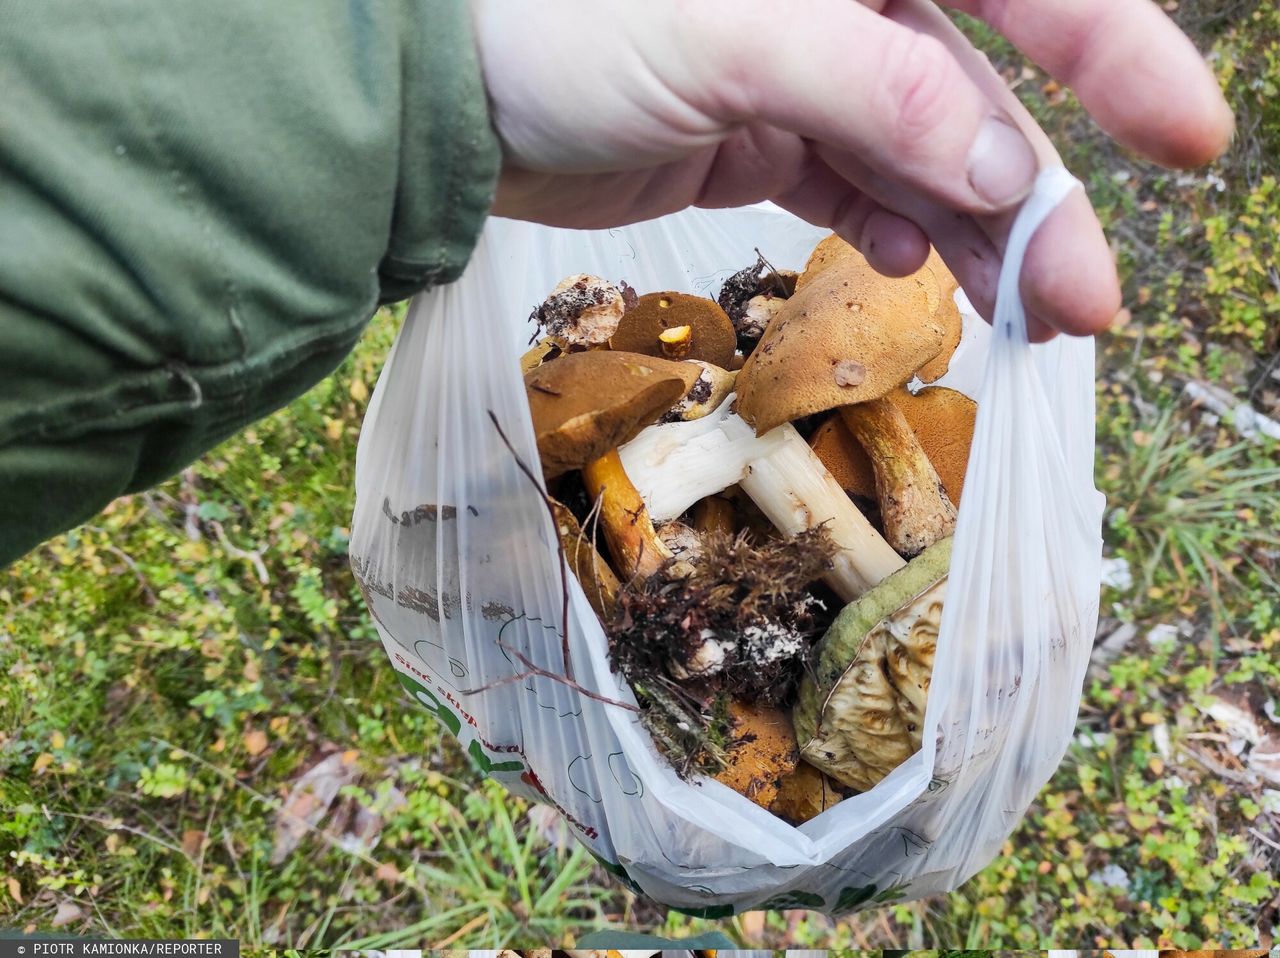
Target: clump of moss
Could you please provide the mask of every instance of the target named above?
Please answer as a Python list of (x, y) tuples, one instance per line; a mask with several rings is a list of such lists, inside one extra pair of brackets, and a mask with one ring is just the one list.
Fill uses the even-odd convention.
[(787, 708), (792, 701), (813, 640), (824, 631), (834, 613), (807, 588), (829, 570), (838, 548), (825, 528), (820, 527), (789, 538), (754, 543), (748, 535), (707, 534), (692, 573), (669, 561), (653, 577), (624, 586), (618, 597), (619, 615), (607, 626), (612, 660), (633, 688), (642, 707), (644, 720), (660, 749), (679, 773), (718, 771), (731, 738), (727, 704), (732, 699)]

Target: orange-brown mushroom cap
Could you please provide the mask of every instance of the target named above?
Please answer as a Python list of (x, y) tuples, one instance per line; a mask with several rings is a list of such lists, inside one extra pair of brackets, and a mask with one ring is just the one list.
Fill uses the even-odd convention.
[(933, 315), (935, 319), (941, 322), (945, 330), (945, 340), (938, 354), (916, 372), (921, 381), (926, 384), (934, 383), (947, 372), (951, 359), (959, 344), (962, 334), (963, 320), (955, 299), (955, 294), (960, 286), (935, 249), (931, 249), (929, 257), (924, 268), (932, 272), (938, 284), (940, 297)]
[(945, 327), (931, 316), (930, 300), (939, 296), (934, 272), (925, 269), (899, 280), (885, 277), (848, 261), (825, 270), (786, 302), (739, 373), (736, 385), (739, 413), (760, 435), (783, 423), (837, 407), (879, 398), (908, 380), (941, 349), (946, 337)]
[(693, 364), (624, 352), (593, 350), (565, 355), (553, 362), (536, 367), (525, 375), (526, 390), (544, 474), (548, 479), (577, 468), (624, 443), (665, 413), (696, 382), (701, 368)]
[[(963, 393), (943, 387), (928, 387), (913, 395), (903, 386), (888, 394), (887, 398), (899, 407), (941, 480), (948, 497), (954, 505), (959, 505), (976, 418), (977, 404)], [(865, 452), (838, 415), (823, 422), (810, 438), (810, 446), (849, 495), (872, 499), (876, 497), (873, 468)]]

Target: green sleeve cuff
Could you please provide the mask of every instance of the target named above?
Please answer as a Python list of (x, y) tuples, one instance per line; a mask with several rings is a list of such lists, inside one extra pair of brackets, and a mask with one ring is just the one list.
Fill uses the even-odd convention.
[(288, 403), (333, 370), (356, 342), (377, 305), (456, 278), (465, 266), (493, 197), (501, 151), (491, 126), (466, 0), (119, 0), (107, 5), (68, 0), (16, 0), (0, 68), (7, 118), (0, 145), (0, 565), (93, 514), (113, 498), (166, 479), (240, 428)]
[(468, 8), (464, 2), (439, 3), (434, 0), (406, 0), (408, 7), (403, 57), (404, 117), (405, 135), (390, 245), (379, 267), (382, 303), (402, 299), (428, 287), (454, 281), (463, 270), (492, 202), (501, 161), (500, 146), (489, 120), (488, 106)]

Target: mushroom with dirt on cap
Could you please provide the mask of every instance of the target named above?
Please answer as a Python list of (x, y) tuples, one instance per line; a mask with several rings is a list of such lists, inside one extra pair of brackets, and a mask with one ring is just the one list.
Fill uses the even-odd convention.
[(528, 317), (542, 331), (543, 336), (521, 359), (522, 372), (526, 372), (551, 359), (572, 351), (607, 347), (627, 309), (635, 302), (636, 294), (626, 283), (614, 284), (600, 277), (589, 274), (574, 274), (560, 281), (549, 296)]

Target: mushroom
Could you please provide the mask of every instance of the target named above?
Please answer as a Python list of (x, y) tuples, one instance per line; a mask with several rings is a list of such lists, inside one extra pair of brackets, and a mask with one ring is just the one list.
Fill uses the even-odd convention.
[(952, 540), (948, 537), (936, 543), (842, 611), (815, 648), (814, 670), (803, 679), (793, 717), (802, 758), (840, 782), (865, 792), (921, 747), (923, 719), (946, 587)]
[(942, 322), (945, 332), (943, 345), (938, 354), (918, 370), (917, 376), (923, 384), (932, 384), (948, 372), (950, 361), (960, 342), (963, 330), (963, 319), (955, 299), (959, 284), (935, 249), (931, 249), (929, 257), (924, 268), (932, 272), (938, 284), (940, 299), (934, 312), (934, 318)]
[(794, 293), (799, 276), (794, 270), (775, 270), (757, 250), (757, 259), (753, 264), (738, 271), (725, 280), (717, 296), (717, 302), (729, 318), (736, 332), (738, 348), (744, 353), (750, 353), (759, 339), (774, 308), (771, 304), (781, 302)]
[(549, 479), (578, 468), (623, 443), (659, 417), (692, 387), (698, 376), (698, 369), (688, 364), (628, 353), (595, 350), (565, 355), (557, 361), (536, 367), (525, 375), (526, 390), (544, 474)]
[(545, 335), (521, 357), (521, 371), (526, 373), (546, 361), (565, 353), (607, 346), (630, 302), (635, 302), (635, 292), (624, 283), (615, 285), (599, 277), (588, 274), (575, 274), (560, 281), (546, 300), (531, 313), (530, 318)]
[[(930, 387), (913, 394), (903, 386), (888, 393), (886, 398), (899, 408), (938, 475), (950, 501), (959, 506), (976, 418), (976, 403), (963, 393), (944, 387)], [(875, 481), (872, 466), (865, 452), (838, 415), (834, 415), (819, 426), (809, 440), (814, 451), (850, 496), (875, 500)]]
[(845, 601), (850, 601), (905, 563), (863, 516), (791, 424), (785, 423), (759, 437), (732, 409), (735, 397), (732, 393), (714, 412), (698, 420), (652, 425), (619, 449), (621, 464), (655, 522), (675, 518), (699, 500), (737, 484), (781, 532), (791, 535), (824, 525), (839, 548), (826, 580)]
[(739, 373), (736, 386), (741, 417), (763, 434), (782, 423), (836, 408), (870, 455), (887, 541), (907, 557), (954, 530), (955, 508), (943, 492), (937, 474), (897, 408), (882, 397), (911, 379), (943, 347), (947, 332), (930, 307), (941, 303), (936, 278), (929, 268), (898, 280), (880, 277), (853, 253), (835, 262), (789, 299)]
[(658, 334), (658, 338), (662, 355), (668, 358), (677, 359), (685, 358), (691, 349), (692, 341), (692, 325), (682, 325), (665, 329)]
[(957, 510), (946, 494), (938, 474), (898, 406), (886, 397), (840, 408), (842, 420), (869, 456), (875, 477), (876, 497), (886, 540), (904, 557), (914, 556), (955, 530)]
[(694, 562), (702, 553), (702, 539), (700, 533), (692, 527), (676, 519), (661, 524), (656, 530), (657, 537), (675, 558)]
[[(954, 297), (960, 285), (933, 247), (921, 271), (931, 273), (936, 283), (936, 291), (931, 292), (929, 310), (935, 320), (940, 320), (945, 330), (944, 342), (938, 353), (917, 371), (922, 384), (934, 383), (946, 373), (950, 360), (960, 341), (962, 330), (962, 318)], [(842, 270), (867, 270), (872, 268), (854, 247), (833, 233), (822, 240), (811, 254), (796, 284), (797, 292), (810, 284), (829, 267), (836, 267)]]
[(820, 274), (830, 266), (848, 261), (869, 267), (854, 247), (841, 238), (838, 234), (832, 233), (819, 242), (810, 255), (796, 282), (795, 292), (798, 292), (811, 283)]
[(576, 518), (568, 507), (553, 499), (549, 499), (555, 518), (557, 531), (569, 567), (581, 585), (590, 604), (603, 623), (611, 620), (615, 612), (617, 595), (620, 584), (615, 574), (598, 552), (589, 538), (585, 536)]
[(750, 354), (758, 343), (771, 321), (781, 310), (787, 300), (767, 294), (754, 297), (746, 302), (742, 311), (742, 318), (736, 325), (739, 349), (745, 354)]
[(582, 475), (588, 494), (599, 504), (601, 528), (621, 578), (627, 581), (652, 576), (666, 561), (675, 559), (674, 554), (658, 536), (646, 505), (630, 479), (620, 459), (618, 449), (610, 449), (607, 453), (583, 466)]
[(839, 802), (844, 797), (839, 784), (812, 765), (801, 759), (792, 773), (779, 780), (777, 795), (769, 810), (775, 815), (793, 825), (803, 824)]
[(713, 777), (767, 810), (777, 800), (779, 782), (795, 770), (799, 757), (794, 729), (786, 712), (776, 708), (733, 700), (728, 704), (732, 724), (733, 745), (728, 751), (728, 765)]
[(704, 535), (712, 533), (732, 535), (736, 530), (734, 504), (727, 496), (716, 494), (704, 498), (695, 503), (692, 510), (692, 525), (695, 530)]
[(542, 329), (547, 338), (564, 350), (577, 346), (592, 348), (606, 345), (615, 333), (627, 309), (625, 283), (621, 288), (599, 277), (588, 274), (576, 274), (562, 280), (543, 303), (529, 317)]
[(664, 414), (660, 421), (669, 422), (680, 420), (687, 421), (703, 417), (718, 407), (733, 389), (737, 374), (708, 363), (696, 360), (689, 360), (691, 364), (697, 366), (699, 370), (696, 380), (683, 397)]
[(682, 358), (705, 361), (725, 369), (730, 364), (737, 346), (734, 329), (728, 317), (716, 303), (706, 298), (678, 292), (668, 291), (640, 296), (633, 307), (626, 312), (610, 340), (610, 349), (662, 356), (664, 345), (660, 338), (665, 331), (688, 326), (687, 351)]

